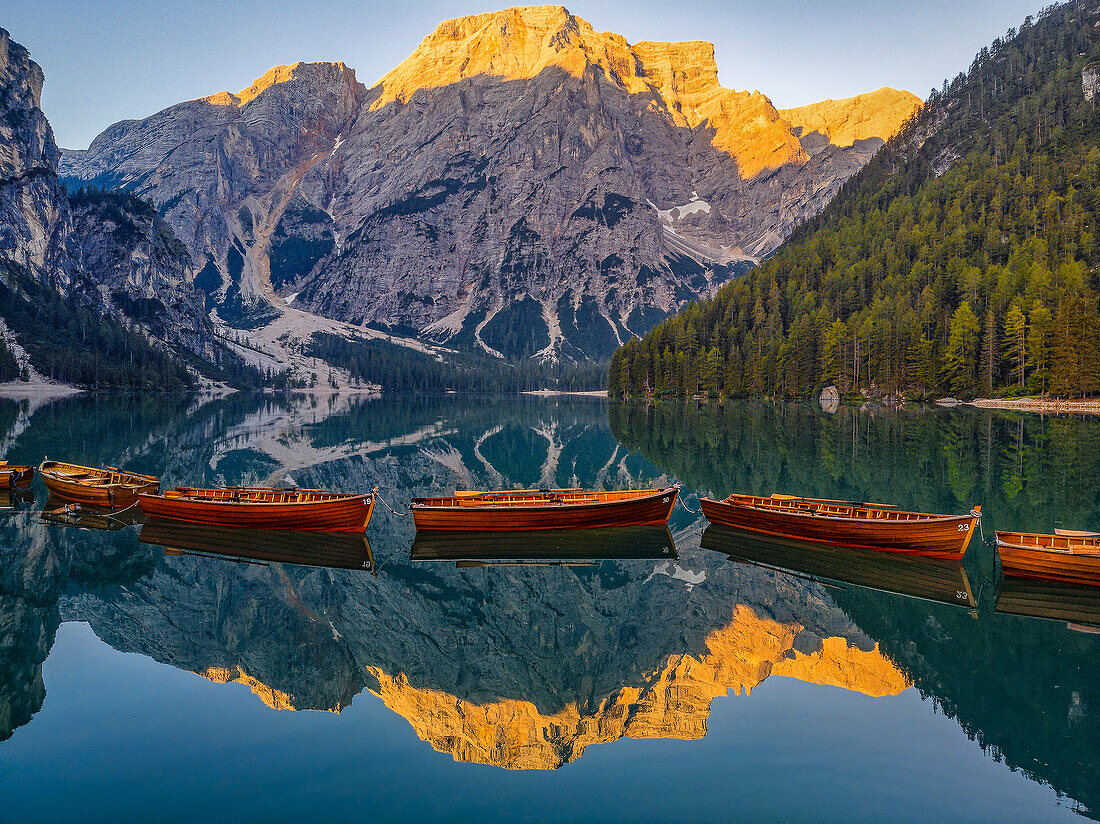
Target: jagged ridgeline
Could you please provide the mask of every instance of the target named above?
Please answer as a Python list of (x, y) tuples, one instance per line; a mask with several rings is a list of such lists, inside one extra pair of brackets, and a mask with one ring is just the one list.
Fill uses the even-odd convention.
[(990, 391), (1072, 394), (1100, 391), (1100, 318), (1097, 313), (1100, 215), (1100, 114), (1096, 100), (1100, 62), (1100, 2), (1090, 0), (1051, 7), (979, 52), (968, 72), (943, 85), (819, 216), (808, 221), (762, 266), (621, 348), (613, 359), (608, 382), (613, 395), (799, 395), (831, 382), (849, 390), (874, 386), (889, 392), (976, 394)]
[(219, 341), (191, 284), (191, 255), (151, 205), (131, 195), (84, 190), (69, 199), (57, 176), (59, 151), (40, 104), (44, 75), (25, 48), (11, 41), (7, 32), (0, 28), (0, 380), (54, 381), (100, 388), (191, 388), (214, 379), (242, 385), (257, 384), (262, 377)]
[[(110, 126), (84, 150), (63, 150), (60, 171), (65, 183), (124, 188), (150, 201), (189, 248), (208, 307), (238, 341), (271, 351), (283, 347), (328, 358), (335, 368), (392, 387), (393, 362), (417, 365), (419, 382), (436, 382), (438, 369), (417, 355), (426, 347), (451, 349), (449, 386), (468, 385), (464, 371), (499, 372), (499, 362), (605, 365), (620, 344), (742, 272), (779, 245), (798, 222), (818, 212), (920, 104), (915, 94), (887, 88), (789, 110), (778, 110), (764, 94), (722, 87), (712, 44), (701, 42), (636, 42), (595, 28), (561, 6), (517, 7), (441, 22), (403, 62), (368, 89), (344, 63), (297, 63), (273, 68), (240, 93), (221, 92)], [(381, 332), (411, 351), (383, 352)], [(507, 380), (521, 386), (527, 373), (517, 368)], [(316, 330), (354, 343), (337, 347)]]

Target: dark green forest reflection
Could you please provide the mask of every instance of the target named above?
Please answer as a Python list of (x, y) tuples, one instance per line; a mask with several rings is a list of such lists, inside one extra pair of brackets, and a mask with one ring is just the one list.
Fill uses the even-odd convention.
[[(364, 544), (314, 546), (149, 527), (130, 526), (114, 531), (82, 530), (42, 522), (43, 487), (36, 485), (36, 499), (0, 513), (0, 741), (35, 728), (34, 714), (52, 700), (41, 670), (62, 621), (86, 621), (105, 643), (219, 682), (240, 682), (273, 708), (339, 710), (371, 692), (432, 747), (457, 759), (511, 768), (554, 769), (581, 758), (588, 747), (622, 738), (703, 738), (714, 697), (742, 693), (777, 675), (884, 698), (915, 688), (995, 758), (1089, 807), (1098, 810), (1100, 637), (1053, 620), (997, 613), (993, 551), (975, 540), (963, 576), (905, 572), (921, 586), (889, 595), (864, 575), (819, 566), (787, 572), (754, 563), (736, 548), (700, 542), (703, 521), (678, 507), (669, 528), (624, 545), (620, 536), (566, 537), (530, 542), (415, 541), (411, 522), (378, 508)], [(221, 398), (83, 396), (47, 403), (0, 401), (0, 441), (9, 460), (34, 464), (44, 456), (158, 473), (170, 484), (285, 484), (353, 490), (378, 486), (398, 511), (413, 497), (454, 489), (534, 485), (622, 488), (680, 479), (689, 507), (705, 493), (790, 491), (826, 497), (876, 499), (918, 509), (953, 511), (984, 504), (986, 537), (996, 528), (1047, 529), (1056, 524), (1085, 527), (1100, 523), (1096, 485), (1100, 430), (1094, 421), (1018, 417), (978, 411), (822, 412), (800, 405), (629, 406), (588, 399), (234, 395)], [(951, 602), (956, 585), (973, 595)], [(321, 551), (334, 561), (309, 567)]]
[[(845, 408), (831, 416), (807, 404), (655, 405), (612, 404), (608, 412), (615, 438), (703, 494), (790, 492), (812, 496), (885, 502), (920, 511), (961, 512), (981, 503), (985, 536), (991, 540), (995, 529), (1051, 531), (1057, 526), (1092, 529), (1100, 525), (1100, 420), (1041, 416), (973, 409), (864, 411)], [(919, 689), (997, 759), (1050, 784), (1096, 811), (1100, 804), (1100, 634), (1059, 621), (1033, 619), (995, 613), (997, 579), (993, 547), (974, 540), (964, 562), (974, 591), (980, 597), (977, 613), (852, 586), (831, 591), (831, 596), (862, 630), (867, 631)], [(1098, 593), (1067, 587), (1068, 596), (1091, 605), (1083, 618), (1100, 619)]]

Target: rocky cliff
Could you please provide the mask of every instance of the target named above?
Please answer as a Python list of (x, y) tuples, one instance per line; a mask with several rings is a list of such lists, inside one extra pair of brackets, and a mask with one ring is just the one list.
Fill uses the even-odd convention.
[(605, 358), (623, 341), (776, 248), (799, 221), (818, 212), (920, 103), (912, 94), (887, 90), (788, 112), (778, 112), (765, 95), (722, 88), (710, 43), (629, 43), (619, 35), (598, 31), (560, 6), (516, 8), (444, 22), (402, 63), (367, 91), (343, 64), (302, 64), (272, 69), (248, 89), (179, 104), (145, 119), (112, 125), (84, 151), (65, 151), (61, 169), (66, 180), (127, 188), (151, 200), (185, 241), (222, 319), (242, 329), (262, 326), (290, 303), (338, 320), (397, 330), (431, 341), (510, 357)]
[(55, 173), (60, 155), (49, 124), (40, 107), (44, 75), (25, 48), (11, 41), (8, 31), (0, 28), (0, 266), (19, 267), (43, 283), (63, 289), (69, 281), (66, 240), (70, 228), (66, 200)]
[[(0, 267), (7, 276), (0, 291), (0, 311), (6, 343), (15, 345), (32, 376), (44, 373), (64, 381), (96, 380), (108, 370), (87, 370), (75, 365), (78, 361), (127, 359), (140, 365), (133, 376), (122, 378), (131, 387), (142, 385), (141, 365), (155, 364), (149, 371), (194, 384), (200, 378), (192, 371), (191, 380), (177, 362), (181, 357), (208, 375), (220, 375), (219, 365), (239, 360), (218, 341), (200, 293), (195, 290), (190, 254), (150, 205), (130, 195), (106, 195), (85, 190), (71, 203), (56, 174), (60, 154), (40, 105), (44, 74), (25, 49), (0, 28)], [(69, 332), (74, 328), (85, 330), (75, 340)], [(118, 383), (114, 375), (104, 381)]]
[(85, 287), (99, 304), (127, 323), (138, 324), (146, 333), (181, 355), (216, 364), (224, 349), (206, 315), (203, 295), (193, 287), (194, 271), (188, 251), (150, 204), (124, 192), (77, 191), (70, 199), (73, 230), (68, 247), (78, 270), (85, 278)]

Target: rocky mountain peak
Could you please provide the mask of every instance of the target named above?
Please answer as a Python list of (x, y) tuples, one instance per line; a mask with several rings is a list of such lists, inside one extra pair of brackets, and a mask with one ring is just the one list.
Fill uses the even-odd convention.
[(16, 265), (41, 282), (67, 283), (65, 242), (69, 228), (67, 208), (55, 174), (60, 155), (49, 123), (39, 106), (45, 74), (24, 47), (12, 41), (8, 32), (0, 28), (0, 271), (6, 269), (5, 263)]
[(580, 78), (590, 66), (596, 67), (610, 80), (627, 86), (636, 75), (636, 61), (625, 38), (617, 34), (596, 32), (588, 22), (574, 16), (562, 6), (529, 6), (458, 18), (443, 22), (423, 40), (408, 58), (381, 79), (377, 85), (382, 92), (372, 105), (375, 110), (395, 101), (406, 102), (416, 91), (449, 85), (479, 75), (507, 80), (529, 80), (548, 68), (556, 67)]
[(5, 92), (0, 104), (5, 116), (0, 122), (0, 181), (10, 180), (36, 170), (53, 171), (56, 167), (59, 156), (51, 128), (40, 108), (41, 94), (44, 81), (43, 71), (30, 57), (29, 52), (21, 45), (12, 41), (8, 32), (0, 27), (0, 86)]
[(619, 34), (596, 31), (591, 24), (560, 6), (530, 6), (453, 19), (440, 24), (407, 59), (380, 80), (371, 110), (379, 110), (394, 102), (406, 103), (417, 91), (442, 88), (476, 76), (501, 80), (530, 80), (551, 68), (580, 79), (591, 70), (629, 94), (649, 96), (670, 114), (677, 126), (694, 129), (706, 124), (713, 133), (711, 144), (737, 161), (742, 180), (789, 163), (805, 163), (809, 156), (768, 98), (761, 93), (726, 89), (720, 85), (713, 44), (703, 41), (669, 42), (642, 41), (633, 46)]
[(245, 90), (182, 103), (151, 116), (110, 126), (85, 152), (66, 152), (60, 168), (65, 182), (127, 188), (152, 202), (188, 247), (201, 285), (219, 318), (245, 333), (302, 309), (340, 321), (505, 358), (603, 359), (624, 341), (774, 250), (800, 221), (817, 213), (909, 115), (886, 90), (794, 114), (779, 112), (765, 93), (722, 87), (712, 44), (703, 41), (629, 43), (619, 34), (599, 31), (561, 6), (530, 6), (445, 20), (368, 92), (342, 64), (301, 63), (273, 68)]
[(222, 91), (200, 99), (200, 101), (214, 105), (244, 107), (268, 89), (278, 84), (288, 83), (295, 80), (308, 82), (320, 79), (328, 79), (346, 74), (350, 83), (355, 84), (355, 73), (342, 62), (320, 62), (308, 63), (300, 61), (290, 65), (280, 65), (274, 66), (253, 82), (249, 87), (234, 94), (227, 91)]
[(852, 146), (856, 141), (874, 138), (890, 139), (921, 105), (921, 100), (911, 92), (883, 87), (875, 91), (837, 100), (829, 99), (802, 107), (780, 110), (779, 114), (804, 134), (818, 132), (827, 138), (831, 144), (843, 147)]

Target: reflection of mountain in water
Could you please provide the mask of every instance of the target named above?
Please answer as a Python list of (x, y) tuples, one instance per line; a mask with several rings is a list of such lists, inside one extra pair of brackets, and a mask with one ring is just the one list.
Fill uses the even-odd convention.
[[(611, 406), (611, 425), (618, 439), (656, 463), (678, 472), (689, 487), (719, 492), (796, 490), (801, 494), (895, 502), (909, 508), (951, 512), (981, 501), (985, 535), (1002, 528), (1050, 532), (1054, 526), (1100, 525), (1100, 493), (1090, 470), (1100, 465), (1100, 421), (1048, 418), (972, 410), (948, 413), (884, 412), (869, 415), (844, 409), (830, 417), (803, 406), (708, 408)], [(965, 561), (974, 592), (985, 590), (977, 620), (954, 606), (923, 602), (855, 586), (830, 591), (831, 597), (858, 626), (879, 642), (884, 653), (918, 689), (994, 757), (1076, 799), (1093, 811), (1100, 810), (1100, 712), (1100, 635), (1072, 631), (1063, 623), (994, 614), (993, 549), (974, 541)]]
[[(137, 544), (135, 532), (83, 533), (21, 521), (3, 528), (0, 630), (6, 656), (0, 717), (10, 733), (42, 704), (40, 669), (59, 620), (87, 620), (106, 643), (224, 682), (243, 682), (271, 707), (340, 710), (367, 688), (407, 718), (420, 737), (457, 758), (515, 767), (556, 767), (580, 756), (588, 745), (625, 736), (697, 738), (704, 734), (712, 698), (752, 689), (774, 674), (876, 695), (894, 695), (912, 681), (961, 721), (968, 733), (1078, 799), (1091, 792), (1073, 773), (1073, 764), (1094, 764), (1081, 742), (1098, 740), (1091, 709), (1100, 697), (1072, 668), (1097, 659), (1095, 635), (1067, 639), (1061, 626), (1010, 617), (990, 629), (988, 609), (976, 620), (963, 609), (824, 585), (698, 550), (699, 523), (676, 511), (677, 560), (603, 560), (591, 566), (457, 568), (451, 563), (410, 563), (411, 523), (378, 510), (369, 532), (378, 573), (173, 556)], [(630, 452), (610, 436), (603, 403), (509, 399), (476, 404), (468, 399), (375, 400), (238, 396), (158, 414), (153, 400), (116, 408), (101, 399), (76, 399), (37, 410), (14, 439), (8, 458), (32, 462), (44, 453), (97, 463), (114, 462), (164, 474), (169, 483), (266, 483), (290, 476), (301, 485), (353, 489), (380, 483), (390, 504), (456, 486), (502, 487), (511, 483), (598, 486), (648, 485), (668, 479), (651, 461), (674, 468), (696, 489), (809, 485), (808, 493), (882, 498), (939, 509), (980, 493), (993, 514), (1025, 510), (1005, 489), (1046, 502), (1048, 512), (1084, 518), (1082, 489), (1071, 502), (1030, 476), (1009, 473), (1020, 450), (1061, 437), (1052, 423), (1010, 439), (1015, 420), (874, 417), (843, 412), (831, 419), (780, 407), (703, 423), (691, 412), (660, 408), (648, 417), (614, 406), (613, 422)], [(905, 455), (906, 471), (890, 469), (881, 453), (892, 449)], [(931, 493), (912, 481), (921, 472), (946, 484)], [(991, 436), (971, 451), (957, 449), (985, 427)], [(83, 423), (91, 414), (113, 424), (93, 432)], [(990, 574), (971, 570), (975, 593)], [(1023, 651), (1034, 651), (1044, 667), (1033, 668)]]
[(114, 592), (87, 594), (62, 604), (65, 618), (89, 621), (98, 635), (119, 650), (138, 652), (215, 679), (246, 682), (270, 707), (340, 710), (366, 685), (409, 721), (421, 737), (458, 758), (514, 767), (555, 767), (580, 755), (586, 745), (623, 736), (702, 737), (711, 700), (730, 690), (742, 693), (775, 673), (882, 695), (903, 690), (907, 681), (814, 585), (781, 581), (771, 573), (733, 568), (695, 551), (680, 564), (706, 579), (691, 590), (670, 574), (654, 574), (655, 564), (605, 562), (594, 568), (458, 570), (442, 564), (427, 570), (392, 563), (377, 576), (293, 567), (242, 567), (187, 558), (167, 558), (150, 577)]
[[(119, 650), (136, 651), (218, 681), (244, 682), (271, 707), (339, 710), (367, 686), (408, 719), (421, 737), (457, 757), (510, 766), (557, 766), (579, 755), (588, 744), (624, 736), (700, 737), (713, 696), (749, 690), (774, 673), (881, 694), (898, 692), (906, 683), (817, 587), (797, 583), (779, 592), (773, 574), (734, 569), (695, 549), (688, 560), (602, 561), (593, 566), (546, 569), (456, 569), (449, 564), (409, 564), (410, 524), (382, 516), (370, 532), (388, 563), (377, 577), (352, 571), (233, 563), (188, 557), (162, 557), (148, 575), (130, 583), (74, 589), (62, 598), (63, 617), (89, 621), (99, 636)], [(279, 479), (289, 471), (300, 484), (353, 488), (381, 479), (400, 501), (434, 488), (532, 481), (594, 485), (650, 482), (661, 473), (617, 447), (607, 432), (601, 405), (513, 401), (499, 426), (500, 409), (428, 401), (403, 404), (388, 421), (376, 402), (329, 407), (326, 399), (258, 400), (252, 406), (227, 398), (150, 438), (145, 468), (160, 451), (160, 438), (176, 441), (180, 450), (163, 471), (180, 481), (219, 480), (240, 483)], [(114, 545), (118, 537), (67, 532), (64, 539), (83, 541), (85, 557)], [(51, 542), (62, 533), (41, 532)]]

